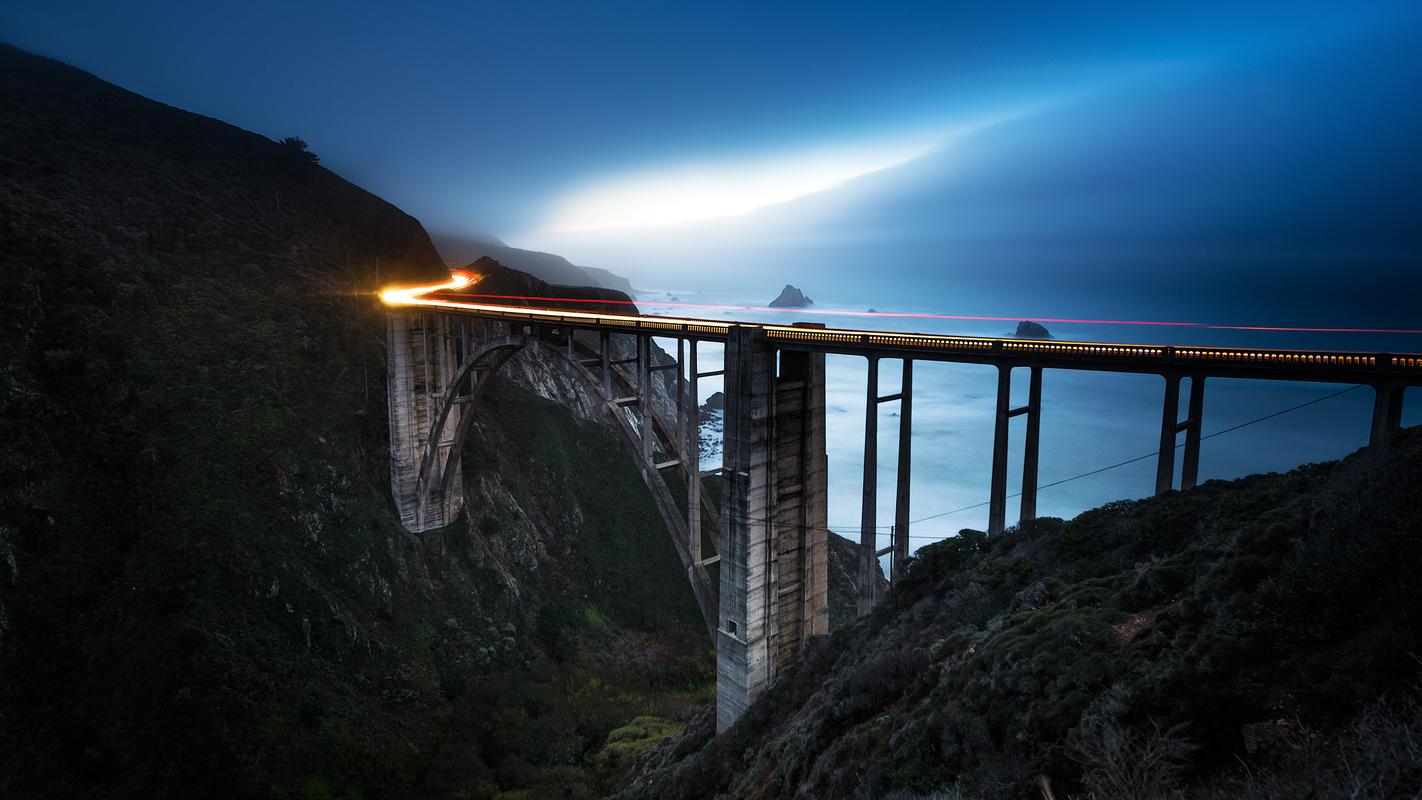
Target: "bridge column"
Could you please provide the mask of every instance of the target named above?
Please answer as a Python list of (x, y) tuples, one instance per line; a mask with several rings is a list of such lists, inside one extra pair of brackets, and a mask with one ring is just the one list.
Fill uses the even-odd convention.
[(1186, 440), (1182, 464), (1181, 489), (1188, 489), (1197, 485), (1198, 479), (1204, 392), (1206, 378), (1202, 375), (1191, 375), (1190, 380), (1190, 392), (1188, 402), (1188, 418), (1184, 424), (1186, 431)]
[(1010, 407), (1012, 365), (999, 366), (989, 505), (988, 534), (1000, 534), (1006, 529), (1008, 450), (1011, 418), (1026, 415), (1027, 425), (1024, 449), (1020, 514), (1019, 519), (1023, 521), (1035, 518), (1038, 481), (1042, 367), (1030, 366), (1028, 404), (1017, 408)]
[(612, 389), (612, 376), (610, 360), (611, 348), (609, 332), (603, 331), (600, 335), (600, 366), (603, 394), (604, 398), (609, 400), (614, 397)]
[(1369, 445), (1385, 443), (1391, 435), (1400, 429), (1405, 387), (1398, 385), (1374, 385), (1375, 399), (1370, 430)]
[(700, 438), (698, 365), (697, 361), (698, 341), (690, 338), (687, 349), (687, 367), (684, 445), (686, 453), (686, 465), (688, 508), (688, 542), (693, 561), (699, 563), (702, 559), (702, 518), (701, 503)]
[(896, 478), (895, 521), (891, 536), (892, 557), (890, 569), (891, 581), (900, 579), (909, 553), (912, 409), (912, 392), (913, 362), (906, 358), (902, 364), (900, 403), (900, 424)]
[[(679, 458), (684, 466), (688, 464), (687, 455), (685, 451), (687, 418), (685, 404), (685, 397), (686, 387), (684, 376), (686, 341), (681, 338), (677, 338), (677, 352), (675, 364), (675, 378), (674, 383), (676, 426), (675, 437), (671, 445), (673, 452), (669, 454)], [(691, 474), (694, 468), (688, 465), (687, 472)]]
[(1174, 481), (1174, 460), (1179, 423), (1178, 422), (1179, 375), (1165, 375), (1166, 380), (1159, 447), (1155, 495), (1162, 495), (1172, 490)]
[(655, 464), (654, 452), (655, 438), (653, 427), (653, 414), (651, 390), (651, 340), (649, 336), (641, 335), (636, 338), (636, 356), (638, 403), (641, 415), (641, 439), (644, 461), (649, 464)]
[(1010, 404), (1011, 366), (999, 366), (991, 476), (990, 482), (988, 534), (1001, 534), (1005, 529), (1005, 516), (1006, 512), (1009, 422), (1011, 417)]
[(878, 442), (877, 429), (879, 397), (878, 392), (878, 356), (869, 356), (868, 361), (861, 517), (857, 615), (863, 617), (870, 613), (876, 601), (878, 545), (877, 532), (877, 458)]
[(1037, 499), (1042, 379), (1042, 367), (1030, 367), (1029, 397), (1026, 409), (1027, 420), (1021, 496), (1020, 521), (1035, 520)]
[[(404, 312), (387, 314), (388, 413), (390, 429), (391, 489), (403, 526), (415, 532), (441, 527), (455, 520), (464, 503), (457, 459), (453, 464), (451, 477), (440, 474), (451, 448), (456, 447), (464, 407), (451, 408), (439, 431), (434, 431), (448, 383), (458, 372), (460, 337), (456, 336), (450, 319), (446, 315)], [(421, 481), (421, 464), (426, 464), (426, 479)], [(435, 487), (435, 492), (425, 491), (426, 487)]]
[(780, 352), (778, 373), (775, 352), (759, 329), (734, 327), (727, 339), (725, 365), (726, 402), (720, 576), (720, 617), (717, 638), (717, 731), (725, 731), (811, 636), (828, 633), (826, 549), (827, 476), (824, 431), (824, 355), (791, 351)]

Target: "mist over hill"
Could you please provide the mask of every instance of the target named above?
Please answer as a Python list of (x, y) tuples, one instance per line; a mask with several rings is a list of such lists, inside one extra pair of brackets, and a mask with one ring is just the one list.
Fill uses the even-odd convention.
[(627, 279), (601, 268), (574, 265), (562, 256), (512, 247), (496, 241), (487, 241), (450, 234), (434, 233), (432, 239), (443, 257), (452, 267), (471, 263), (483, 258), (491, 258), (503, 264), (525, 272), (549, 283), (574, 286), (598, 286), (631, 294), (634, 288)]

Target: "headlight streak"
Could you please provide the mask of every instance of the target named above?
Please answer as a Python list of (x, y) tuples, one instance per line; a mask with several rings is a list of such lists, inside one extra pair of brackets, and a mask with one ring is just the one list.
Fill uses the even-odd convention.
[[(1131, 320), (954, 314), (918, 312), (880, 312), (751, 306), (745, 305), (655, 301), (646, 304), (661, 307), (793, 314), (799, 316), (824, 316), (1006, 322), (1029, 320), (1042, 323), (1065, 324), (1192, 328), (1214, 330), (1279, 332), (1422, 335), (1422, 329), (1296, 326), (1272, 326), (1221, 324), (1185, 321)], [(425, 294), (441, 291), (452, 297), (494, 300), (533, 301), (570, 304), (636, 305), (635, 301), (627, 300), (468, 293), (452, 291), (478, 281), (474, 279), (462, 285), (440, 284), (435, 286), (388, 290), (381, 295), (398, 294), (399, 302), (385, 301), (390, 304), (444, 305), (448, 307), (478, 309), (551, 311), (543, 308), (512, 306), (507, 304), (451, 303), (424, 298)], [(650, 314), (612, 315), (632, 319), (648, 317), (676, 322), (693, 321), (699, 323), (728, 324), (720, 321), (669, 317)], [(583, 317), (610, 316), (606, 314), (588, 314)], [(576, 315), (581, 312), (559, 311), (564, 314)]]

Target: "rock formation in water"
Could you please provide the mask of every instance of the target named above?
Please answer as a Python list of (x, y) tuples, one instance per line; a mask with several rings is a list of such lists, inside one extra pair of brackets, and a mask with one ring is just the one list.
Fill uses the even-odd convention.
[(1036, 322), (1024, 320), (1018, 323), (1015, 334), (1016, 338), (1039, 339), (1047, 339), (1052, 338), (1052, 334), (1043, 326)]
[(813, 304), (812, 300), (804, 295), (801, 290), (791, 285), (787, 284), (777, 298), (769, 303), (769, 307), (787, 307), (796, 308), (805, 307)]

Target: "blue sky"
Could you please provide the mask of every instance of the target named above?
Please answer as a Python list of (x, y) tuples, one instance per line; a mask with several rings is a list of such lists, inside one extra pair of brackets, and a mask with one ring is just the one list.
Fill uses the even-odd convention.
[[(854, 270), (867, 258), (912, 282), (973, 284), (1008, 271), (1027, 276), (1114, 275), (1136, 283), (1168, 261), (1268, 285), (1281, 277), (1305, 296), (1345, 268), (1371, 279), (1410, 278), (1418, 271), (1419, 130), (1422, 126), (1422, 6), (1415, 2), (1103, 4), (594, 3), (82, 3), (54, 0), (10, 5), (0, 15), (0, 35), (20, 46), (62, 59), (143, 94), (277, 138), (302, 135), (328, 166), (417, 215), (430, 230), (491, 235), (621, 271), (643, 284), (686, 282), (716, 263), (720, 277), (797, 277), (813, 285), (817, 271)], [(1406, 314), (1401, 304), (1371, 309), (1362, 294), (1350, 301), (1354, 316)], [(604, 229), (569, 235), (580, 222)]]

